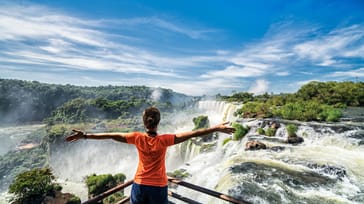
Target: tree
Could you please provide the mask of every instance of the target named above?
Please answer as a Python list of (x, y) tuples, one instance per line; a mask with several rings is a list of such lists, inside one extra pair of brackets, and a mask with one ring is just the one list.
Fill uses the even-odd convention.
[[(94, 197), (94, 196), (102, 193), (114, 187), (119, 184), (123, 183), (125, 181), (126, 177), (124, 174), (120, 173), (113, 176), (110, 174), (105, 174), (99, 175), (93, 174), (86, 177), (86, 184), (88, 188), (88, 191), (89, 197)], [(124, 197), (122, 192), (118, 194), (117, 198), (113, 197), (113, 196), (106, 198), (105, 202), (107, 202), (107, 200), (113, 200), (117, 199), (119, 200), (123, 198)]]
[(54, 196), (56, 190), (60, 188), (60, 186), (52, 181), (55, 179), (55, 178), (50, 168), (40, 168), (24, 172), (18, 175), (17, 176), (14, 181), (9, 187), (9, 193), (15, 194), (15, 200), (20, 203), (33, 204), (38, 204), (42, 202), (46, 196)]

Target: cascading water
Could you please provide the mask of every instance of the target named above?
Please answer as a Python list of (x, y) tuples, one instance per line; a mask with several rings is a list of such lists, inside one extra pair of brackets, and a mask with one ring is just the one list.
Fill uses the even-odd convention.
[[(240, 141), (230, 141), (225, 146), (217, 147), (214, 151), (199, 154), (179, 168), (185, 170), (192, 175), (186, 181), (222, 192), (255, 203), (364, 203), (364, 146), (362, 146), (364, 138), (363, 129), (363, 124), (349, 125), (340, 123), (336, 124), (302, 123), (296, 122), (298, 127), (297, 135), (304, 138), (304, 143), (297, 145), (292, 145), (284, 142), (287, 137), (285, 122), (283, 121), (275, 137), (269, 137), (258, 135), (255, 130), (263, 124), (262, 120), (243, 120), (239, 122), (252, 128), (246, 137)], [(222, 203), (222, 201), (180, 187), (176, 191), (180, 194), (193, 198), (202, 203)], [(250, 140), (258, 140), (264, 143), (269, 147), (267, 150), (245, 151), (245, 143)], [(220, 113), (220, 117), (225, 114)]]
[[(261, 120), (239, 120), (238, 122), (251, 127), (247, 136), (240, 141), (231, 141), (222, 146), (224, 139), (231, 136), (219, 133), (215, 148), (203, 152), (199, 146), (190, 145), (183, 158), (179, 144), (168, 149), (166, 164), (169, 172), (182, 168), (191, 175), (186, 181), (255, 203), (364, 203), (364, 127), (361, 125), (297, 123), (298, 129), (297, 135), (304, 138), (304, 143), (297, 145), (284, 144), (287, 135), (283, 121), (274, 138), (256, 134), (257, 129), (265, 122)], [(52, 150), (50, 164), (57, 178), (62, 181), (64, 192), (71, 192), (81, 197), (83, 201), (87, 199), (87, 192), (84, 182), (84, 177), (91, 174), (122, 173), (126, 174), (127, 180), (132, 179), (137, 165), (137, 152), (133, 146), (110, 141), (99, 141), (87, 140), (65, 144)], [(199, 101), (196, 106), (167, 118), (162, 118), (159, 133), (168, 133), (190, 131), (193, 127), (192, 118), (201, 115), (207, 115), (211, 125), (217, 124), (223, 121), (229, 121), (233, 122), (237, 120), (232, 114), (239, 105), (216, 101)], [(225, 203), (220, 200), (187, 189), (183, 187), (179, 187), (173, 191), (203, 203)], [(267, 150), (245, 151), (245, 143), (250, 140), (258, 140), (263, 142), (269, 147)], [(277, 146), (281, 148), (273, 149)]]

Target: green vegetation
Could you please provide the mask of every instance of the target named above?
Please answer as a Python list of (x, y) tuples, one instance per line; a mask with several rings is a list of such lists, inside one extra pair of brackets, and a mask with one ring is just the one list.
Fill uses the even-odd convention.
[(208, 116), (200, 116), (193, 118), (193, 122), (195, 126), (194, 126), (193, 130), (195, 130), (203, 128), (208, 128), (209, 126), (209, 121)]
[(35, 169), (28, 171), (22, 173), (17, 176), (14, 181), (9, 187), (9, 193), (14, 193), (14, 200), (20, 203), (24, 203), (35, 204), (41, 203), (47, 195), (48, 196), (55, 197), (55, 192), (61, 190), (61, 188), (58, 183), (54, 183), (54, 178), (55, 178), (53, 174), (49, 168), (41, 168), (39, 169)]
[(248, 118), (267, 118), (272, 116), (271, 106), (268, 104), (263, 102), (259, 102), (253, 101), (255, 102), (248, 102), (244, 104), (242, 108), (237, 110), (235, 114), (236, 115), (237, 115)]
[(281, 107), (276, 107), (274, 111), (275, 115), (283, 118), (284, 119), (292, 120), (309, 121), (323, 121), (332, 122), (339, 121), (339, 120), (341, 116), (342, 115), (340, 110), (331, 106), (324, 104), (320, 104), (316, 101), (304, 101), (302, 102), (288, 103)]
[[(112, 86), (86, 87), (67, 85), (59, 85), (40, 83), (36, 81), (31, 82), (27, 81), (18, 80), (0, 79), (0, 116), (1, 114), (0, 123), (18, 123), (34, 121), (42, 121), (46, 119), (49, 123), (57, 122), (74, 123), (78, 122), (93, 121), (93, 119), (114, 119), (120, 117), (127, 117), (136, 112), (141, 112), (145, 107), (153, 105), (165, 112), (171, 112), (173, 107), (186, 105), (184, 104), (173, 104), (176, 98), (186, 101), (192, 98), (185, 95), (176, 93), (168, 89), (155, 89), (143, 86)], [(152, 96), (154, 91), (158, 91), (159, 95), (158, 101), (154, 101)]]
[[(97, 174), (90, 175), (86, 177), (86, 184), (88, 188), (88, 192), (90, 198), (94, 196), (102, 193), (109, 189), (114, 187), (119, 184), (123, 183), (125, 181), (126, 177), (125, 175), (120, 173), (113, 176), (111, 174), (95, 175)], [(119, 193), (110, 197), (104, 199), (104, 202), (108, 203), (112, 203), (116, 201), (121, 200), (124, 196), (122, 192), (119, 192)]]
[(287, 133), (288, 133), (288, 137), (293, 137), (297, 136), (296, 133), (298, 129), (296, 125), (292, 124), (288, 124), (286, 127)]
[(223, 141), (223, 146), (227, 143), (233, 139), (229, 137), (227, 139), (226, 137)]
[(340, 117), (342, 116), (341, 109), (346, 108), (348, 106), (364, 106), (364, 82), (311, 82), (301, 87), (301, 88), (297, 93), (291, 94), (270, 95), (266, 93), (266, 94), (255, 96), (245, 93), (236, 93), (229, 97), (225, 96), (219, 96), (217, 97), (224, 100), (233, 101), (244, 102), (244, 106), (236, 111), (235, 115), (248, 118), (250, 117), (255, 118), (282, 117), (281, 118), (290, 120), (311, 121), (321, 121), (334, 122), (339, 121)]
[(81, 199), (78, 197), (74, 195), (67, 201), (67, 203), (65, 204), (80, 204), (81, 203)]
[(258, 128), (257, 131), (257, 133), (261, 135), (265, 135), (265, 130), (262, 128)]
[(172, 172), (167, 172), (167, 176), (173, 177), (179, 179), (183, 179), (191, 176), (191, 174), (190, 174), (184, 169), (178, 169)]
[(247, 126), (244, 127), (244, 126), (238, 123), (233, 123), (232, 126), (233, 127), (235, 128), (235, 133), (234, 131), (232, 139), (235, 140), (240, 140), (249, 132), (250, 128)]
[(270, 127), (266, 129), (265, 134), (267, 136), (275, 136), (276, 130), (277, 129), (273, 128)]

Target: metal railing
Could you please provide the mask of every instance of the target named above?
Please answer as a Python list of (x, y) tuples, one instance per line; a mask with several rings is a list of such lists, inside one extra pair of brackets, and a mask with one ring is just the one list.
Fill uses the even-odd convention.
[[(250, 202), (242, 200), (237, 199), (225, 194), (215, 191), (190, 183), (181, 180), (176, 178), (170, 177), (168, 177), (168, 181), (171, 183), (178, 185), (197, 191), (229, 202), (235, 204), (251, 204)], [(120, 191), (129, 186), (133, 183), (133, 180), (130, 180), (126, 182), (108, 190), (82, 203), (85, 204), (94, 204), (98, 203), (104, 199), (105, 198), (119, 191)], [(175, 198), (175, 199), (183, 201), (190, 204), (201, 204), (201, 203), (192, 199), (178, 194), (169, 190), (168, 193), (169, 196)], [(121, 204), (128, 203), (131, 197), (127, 197), (117, 202), (117, 204)], [(174, 202), (170, 202), (168, 203), (172, 203)]]

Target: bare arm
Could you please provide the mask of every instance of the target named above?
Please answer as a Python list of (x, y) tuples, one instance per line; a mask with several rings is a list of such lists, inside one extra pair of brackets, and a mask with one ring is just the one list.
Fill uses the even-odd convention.
[(230, 134), (234, 132), (236, 130), (232, 127), (226, 125), (230, 122), (225, 122), (220, 124), (209, 128), (201, 129), (200, 129), (193, 131), (181, 133), (176, 134), (174, 142), (174, 144), (177, 144), (185, 141), (191, 138), (201, 136), (206, 135), (210, 133), (217, 132), (222, 132), (228, 134)]
[(127, 143), (126, 138), (127, 133), (86, 133), (82, 131), (78, 130), (72, 130), (74, 133), (66, 138), (67, 143), (68, 142), (72, 142), (81, 139), (112, 139), (120, 142)]

